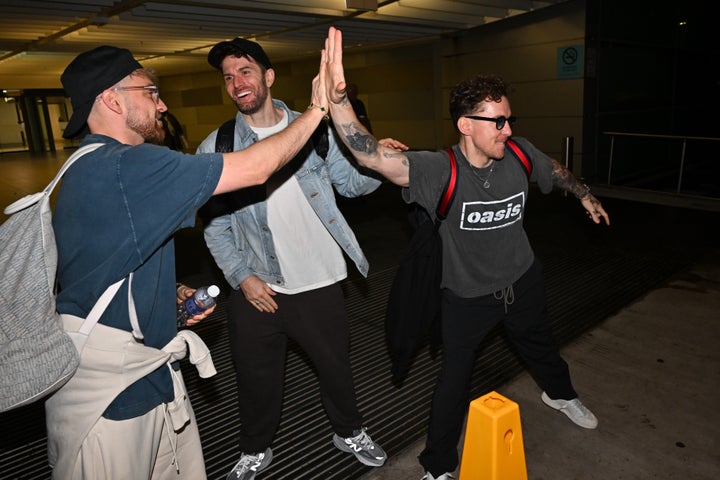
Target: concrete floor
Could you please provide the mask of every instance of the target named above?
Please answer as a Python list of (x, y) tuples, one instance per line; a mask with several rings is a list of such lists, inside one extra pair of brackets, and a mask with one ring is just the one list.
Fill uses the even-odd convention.
[[(720, 354), (717, 346), (720, 342), (720, 248), (675, 277), (665, 285), (651, 292), (561, 350), (570, 366), (575, 386), (582, 400), (599, 418), (597, 430), (587, 430), (576, 426), (562, 414), (547, 407), (540, 400), (541, 391), (526, 372), (497, 392), (519, 404), (527, 476), (528, 480), (647, 480), (654, 479), (709, 480), (720, 478), (720, 414), (717, 407), (720, 400)], [(423, 446), (422, 440), (402, 454), (389, 459), (386, 465), (363, 476), (361, 480), (419, 480), (424, 473), (416, 459)], [(486, 480), (516, 480), (500, 475)], [(463, 452), (463, 458), (471, 458), (474, 452)]]

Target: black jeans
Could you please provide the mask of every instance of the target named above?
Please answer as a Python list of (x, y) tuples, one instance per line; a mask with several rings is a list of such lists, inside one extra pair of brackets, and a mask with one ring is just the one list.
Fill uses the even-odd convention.
[(453, 471), (459, 466), (457, 449), (469, 403), (470, 380), (479, 344), (493, 327), (502, 321), (509, 337), (541, 388), (552, 398), (572, 399), (577, 397), (572, 385), (567, 364), (560, 355), (549, 322), (541, 267), (537, 259), (524, 275), (512, 287), (513, 297), (506, 310), (506, 301), (492, 294), (473, 298), (461, 298), (448, 291), (443, 294), (442, 313), (443, 364), (432, 402), (426, 446), (419, 458), (421, 464), (435, 477)]
[(292, 338), (309, 356), (317, 372), (322, 403), (335, 433), (343, 437), (351, 436), (353, 430), (361, 428), (363, 420), (357, 406), (349, 355), (349, 328), (343, 295), (339, 284), (293, 295), (277, 294), (274, 298), (279, 308), (275, 313), (259, 312), (245, 298), (241, 291), (233, 291), (228, 302), (228, 322), (231, 351), (236, 372), (240, 418), (242, 423), (239, 442), (240, 451), (250, 453), (262, 452), (271, 444), (280, 420), (282, 404), (286, 354), (288, 338)]

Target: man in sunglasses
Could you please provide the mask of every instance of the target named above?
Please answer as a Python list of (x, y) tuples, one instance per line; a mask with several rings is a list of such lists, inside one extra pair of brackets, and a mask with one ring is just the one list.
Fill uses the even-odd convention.
[[(443, 247), (442, 300), (441, 314), (443, 353), (443, 366), (433, 397), (426, 446), (419, 459), (426, 472), (424, 480), (451, 479), (458, 465), (457, 449), (469, 400), (470, 379), (478, 346), (489, 331), (500, 321), (543, 391), (541, 398), (545, 404), (564, 413), (578, 426), (594, 429), (598, 420), (579, 400), (571, 382), (568, 366), (559, 354), (549, 322), (541, 269), (522, 226), (530, 182), (536, 182), (544, 194), (556, 187), (573, 194), (596, 224), (609, 223), (608, 215), (586, 185), (579, 183), (567, 169), (541, 152), (524, 138), (513, 138), (532, 163), (530, 178), (521, 163), (510, 158), (506, 144), (512, 133), (513, 118), (505, 82), (497, 75), (479, 75), (455, 86), (450, 94), (450, 112), (460, 140), (452, 148), (458, 168), (456, 194), (440, 232)], [(356, 118), (346, 96), (341, 49), (341, 34), (331, 28), (327, 46), (329, 59), (327, 83), (331, 114), (341, 138), (361, 165), (375, 170), (402, 188), (405, 201), (418, 203), (435, 218), (435, 209), (451, 170), (446, 152), (401, 152), (380, 146)]]

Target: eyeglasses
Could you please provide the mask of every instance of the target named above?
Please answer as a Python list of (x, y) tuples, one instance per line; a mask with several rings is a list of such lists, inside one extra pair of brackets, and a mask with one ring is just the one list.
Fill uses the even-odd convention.
[(159, 88), (155, 85), (148, 85), (144, 86), (138, 86), (116, 87), (112, 90), (119, 91), (135, 91), (144, 90), (149, 92), (152, 99), (157, 103), (159, 102)]
[(494, 122), (497, 130), (502, 130), (507, 122), (512, 128), (516, 120), (516, 116), (512, 116), (508, 117), (502, 116), (495, 118), (471, 115), (466, 115), (463, 117), (475, 120), (480, 120)]

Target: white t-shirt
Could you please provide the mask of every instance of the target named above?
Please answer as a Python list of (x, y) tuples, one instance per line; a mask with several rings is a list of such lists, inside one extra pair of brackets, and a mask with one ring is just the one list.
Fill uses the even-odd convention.
[[(336, 283), (347, 277), (347, 268), (342, 250), (323, 224), (307, 200), (295, 176), (285, 170), (281, 170), (270, 178), (267, 183), (267, 207), (268, 225), (272, 234), (275, 249), (285, 283), (284, 287), (268, 283), (273, 290), (281, 293), (292, 294), (312, 290)], [(283, 119), (273, 127), (261, 128), (251, 127), (261, 140), (288, 127), (288, 118), (286, 112)]]

